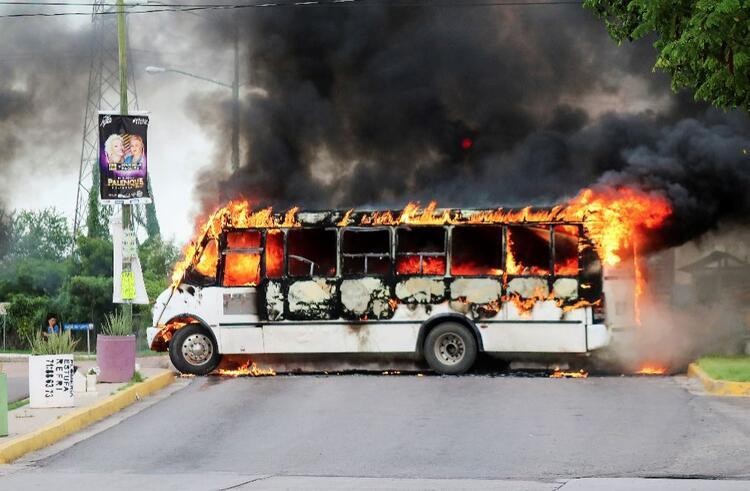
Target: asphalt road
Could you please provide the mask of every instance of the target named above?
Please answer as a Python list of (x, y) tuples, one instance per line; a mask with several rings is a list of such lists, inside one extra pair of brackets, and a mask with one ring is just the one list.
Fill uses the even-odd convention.
[(33, 482), (33, 475), (132, 476), (154, 483), (173, 475), (199, 489), (221, 488), (229, 476), (251, 476), (243, 482), (275, 476), (318, 476), (322, 479), (357, 477), (440, 479), (489, 484), (491, 479), (516, 480), (522, 490), (526, 480), (543, 486), (561, 479), (588, 477), (690, 477), (750, 479), (750, 398), (725, 399), (693, 394), (685, 388), (685, 379), (670, 377), (592, 377), (584, 380), (512, 377), (356, 376), (286, 376), (263, 378), (195, 378), (182, 389), (112, 427), (9, 476)]

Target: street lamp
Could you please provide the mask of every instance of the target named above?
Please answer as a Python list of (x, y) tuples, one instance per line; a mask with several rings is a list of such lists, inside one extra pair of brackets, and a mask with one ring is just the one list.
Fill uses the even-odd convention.
[(195, 74), (176, 69), (158, 66), (146, 66), (145, 71), (149, 74), (157, 74), (169, 72), (179, 74), (225, 87), (231, 89), (233, 93), (232, 121), (232, 151), (231, 160), (232, 170), (235, 171), (239, 168), (239, 88), (238, 65), (238, 56), (236, 48), (235, 50), (235, 71), (233, 83), (230, 84)]
[(172, 73), (177, 73), (182, 75), (216, 84), (225, 87), (230, 88), (234, 88), (234, 84), (229, 84), (224, 82), (199, 75), (177, 69), (158, 66), (147, 66), (145, 69), (146, 72), (150, 74), (157, 74), (169, 72)]

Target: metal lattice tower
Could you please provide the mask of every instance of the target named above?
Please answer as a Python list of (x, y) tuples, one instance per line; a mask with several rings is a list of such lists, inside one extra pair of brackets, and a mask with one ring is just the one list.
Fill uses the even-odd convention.
[[(92, 27), (94, 31), (81, 152), (74, 224), (74, 238), (87, 232), (90, 200), (96, 199), (98, 203), (99, 183), (98, 160), (99, 151), (98, 120), (99, 111), (120, 111), (120, 92), (116, 16), (105, 13), (114, 11), (112, 4), (107, 5), (105, 0), (95, 0), (92, 15)], [(136, 226), (141, 227), (150, 235), (158, 232), (154, 204), (146, 205), (137, 205), (133, 207), (133, 215)], [(134, 64), (130, 62), (128, 73), (128, 109), (130, 113), (138, 111), (138, 104), (135, 80), (132, 68)], [(113, 212), (113, 206), (99, 203), (100, 221), (108, 220)], [(151, 192), (152, 202), (154, 197)]]

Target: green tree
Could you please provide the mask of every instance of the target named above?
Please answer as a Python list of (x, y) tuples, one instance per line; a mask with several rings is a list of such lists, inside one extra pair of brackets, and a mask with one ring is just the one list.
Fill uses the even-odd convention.
[(106, 314), (114, 310), (112, 299), (113, 284), (111, 274), (109, 277), (95, 276), (74, 276), (70, 278), (61, 296), (59, 303), (65, 305), (65, 317), (73, 322), (92, 322), (98, 326), (102, 323)]
[(4, 207), (0, 206), (0, 262), (9, 253), (11, 233), (11, 215)]
[(173, 242), (167, 242), (162, 240), (159, 235), (147, 240), (139, 249), (139, 255), (141, 262), (147, 293), (152, 301), (169, 285), (174, 265), (179, 258), (180, 252)]
[(70, 247), (71, 239), (71, 234), (66, 217), (54, 208), (47, 208), (42, 210), (23, 210), (14, 212), (11, 218), (10, 243), (10, 253), (15, 257), (25, 257), (56, 261), (64, 259)]
[(57, 295), (69, 274), (69, 261), (55, 261), (46, 259), (28, 258), (15, 258), (0, 264), (0, 299), (19, 294), (53, 297)]
[(6, 254), (0, 265), (0, 298), (4, 299), (17, 294), (53, 297), (57, 295), (69, 273), (69, 264), (66, 259), (70, 244), (70, 232), (65, 217), (53, 208), (38, 211), (26, 210), (17, 211), (6, 215), (7, 233)]
[(75, 260), (76, 274), (83, 276), (96, 276), (111, 277), (113, 272), (113, 244), (108, 238), (101, 238), (79, 237), (77, 241), (77, 251)]
[(750, 0), (585, 0), (584, 5), (604, 21), (610, 35), (619, 43), (653, 35), (657, 38), (654, 45), (658, 52), (655, 67), (671, 74), (673, 90), (688, 88), (694, 90), (695, 98), (707, 101), (722, 109), (740, 108), (750, 111)]
[(10, 326), (8, 344), (11, 346), (22, 347), (26, 347), (30, 338), (33, 337), (35, 332), (42, 329), (47, 312), (55, 306), (45, 297), (31, 296), (27, 294), (21, 294), (10, 297), (10, 305), (8, 309), (8, 321)]
[(88, 208), (88, 213), (86, 219), (87, 232), (89, 238), (104, 238), (108, 236), (107, 226), (109, 219), (109, 214), (106, 208), (101, 206), (99, 199), (100, 175), (98, 165), (94, 163), (92, 174), (92, 187), (89, 193)]

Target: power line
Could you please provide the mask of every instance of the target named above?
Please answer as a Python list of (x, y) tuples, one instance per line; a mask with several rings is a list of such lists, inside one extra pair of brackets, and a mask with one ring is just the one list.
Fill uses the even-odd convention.
[[(167, 7), (188, 8), (192, 7), (209, 8), (239, 8), (277, 6), (303, 6), (316, 4), (361, 3), (366, 0), (315, 0), (311, 1), (239, 3), (180, 3), (158, 2), (150, 4), (146, 2), (141, 4), (124, 5), (131, 8), (148, 7)], [(471, 5), (504, 6), (545, 5), (568, 4), (583, 4), (582, 0), (505, 0), (465, 1), (457, 0), (452, 2), (435, 0), (425, 0), (418, 2), (411, 0), (380, 0), (374, 3), (395, 5), (417, 3), (424, 5), (436, 4), (441, 5), (454, 5), (458, 6)], [(90, 7), (94, 6), (117, 7), (117, 3), (69, 2), (43, 2), (21, 1), (8, 1), (2, 0), (0, 5), (19, 6), (83, 6)]]
[[(549, 0), (509, 1), (477, 0), (462, 2), (438, 0), (432, 2), (421, 0), (408, 0), (387, 2), (382, 0), (312, 0), (308, 1), (280, 2), (271, 2), (251, 4), (165, 4), (158, 7), (145, 10), (134, 10), (148, 5), (137, 5), (129, 6), (128, 14), (142, 14), (172, 12), (191, 12), (205, 10), (229, 10), (255, 8), (314, 7), (329, 7), (358, 5), (365, 6), (372, 5), (394, 7), (443, 7), (450, 8), (473, 7), (512, 7), (535, 6), (572, 5), (582, 5), (582, 0)], [(1, 14), (0, 18), (58, 17), (67, 16), (84, 16), (92, 15), (92, 11), (75, 11), (71, 12), (26, 12), (11, 14)], [(42, 4), (29, 2), (14, 2), (0, 1), (0, 5), (18, 6), (22, 5), (47, 6), (99, 6), (103, 4), (88, 4), (84, 3), (72, 4), (60, 2), (51, 2)], [(115, 15), (117, 11), (100, 11), (93, 15)], [(104, 6), (115, 7), (117, 4), (105, 4)]]

